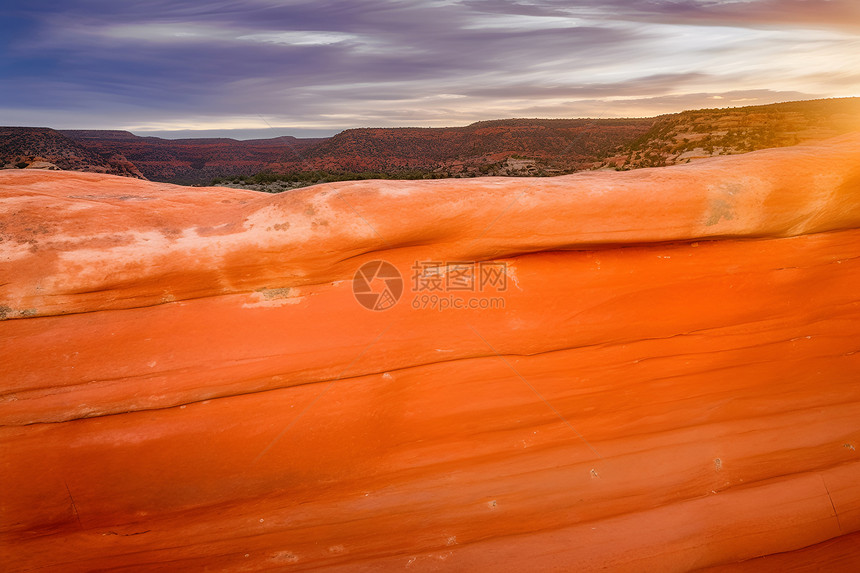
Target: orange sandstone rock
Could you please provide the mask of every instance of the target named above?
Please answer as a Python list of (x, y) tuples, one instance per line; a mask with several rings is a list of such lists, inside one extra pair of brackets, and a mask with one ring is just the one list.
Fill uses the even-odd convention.
[[(62, 172), (0, 172), (0, 473), (0, 558), (9, 571), (312, 570), (688, 570), (698, 568), (784, 567), (778, 554), (794, 555), (811, 567), (846, 567), (860, 559), (860, 456), (860, 136), (848, 136), (813, 146), (770, 150), (671, 168), (538, 179), (339, 183), (271, 196), (249, 191), (185, 188), (102, 175)], [(438, 310), (412, 283), (416, 261), (503, 263), (507, 288), (476, 292), (448, 291), (440, 295), (498, 301), (496, 308)], [(353, 276), (362, 263), (389, 260), (404, 276), (404, 294), (391, 309), (371, 312), (353, 299)]]

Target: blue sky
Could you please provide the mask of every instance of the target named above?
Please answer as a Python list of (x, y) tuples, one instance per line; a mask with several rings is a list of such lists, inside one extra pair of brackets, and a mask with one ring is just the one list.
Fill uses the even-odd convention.
[(860, 3), (856, 0), (634, 0), (579, 1), (535, 0), (351, 0), (209, 2), (87, 0), (3, 2), (0, 8), (0, 125), (40, 125), (61, 128), (127, 129), (135, 132), (264, 137), (279, 135), (327, 135), (350, 127), (464, 125), (478, 120), (515, 117), (607, 117), (648, 116), (693, 108), (737, 106), (801, 99), (860, 95)]

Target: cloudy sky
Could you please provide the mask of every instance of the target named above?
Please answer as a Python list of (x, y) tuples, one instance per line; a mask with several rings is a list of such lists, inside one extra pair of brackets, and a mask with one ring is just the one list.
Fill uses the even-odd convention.
[(860, 95), (860, 0), (293, 0), (201, 1), (33, 0), (3, 2), (0, 34), (0, 125), (40, 125), (61, 128), (129, 129), (135, 133), (198, 130), (200, 135), (222, 134), (236, 136), (321, 135), (359, 126), (451, 126), (486, 119), (517, 117), (604, 117), (647, 116), (693, 108), (734, 106), (823, 97)]

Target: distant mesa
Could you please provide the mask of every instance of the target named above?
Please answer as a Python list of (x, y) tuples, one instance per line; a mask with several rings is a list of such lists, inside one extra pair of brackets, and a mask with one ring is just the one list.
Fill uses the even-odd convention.
[(49, 128), (7, 127), (0, 127), (0, 166), (7, 169), (11, 168), (54, 169), (111, 174), (144, 179), (145, 177), (135, 165), (120, 153), (116, 152), (102, 154), (69, 138), (60, 132)]
[(305, 184), (325, 181), (323, 173), (367, 173), (402, 178), (434, 178), (491, 176), (550, 176), (597, 169), (626, 170), (686, 163), (713, 156), (738, 154), (760, 149), (785, 146), (832, 137), (860, 129), (860, 98), (814, 100), (737, 108), (695, 110), (643, 119), (514, 119), (483, 121), (462, 127), (440, 128), (352, 128), (329, 138), (298, 138), (287, 136), (242, 141), (226, 138), (186, 139), (172, 140), (138, 136), (122, 130), (55, 130), (48, 128), (0, 127), (0, 165), (8, 169), (41, 166), (44, 161), (64, 170), (98, 172), (189, 185), (210, 185), (214, 180), (268, 174), (273, 178), (294, 173), (318, 174), (299, 178)]

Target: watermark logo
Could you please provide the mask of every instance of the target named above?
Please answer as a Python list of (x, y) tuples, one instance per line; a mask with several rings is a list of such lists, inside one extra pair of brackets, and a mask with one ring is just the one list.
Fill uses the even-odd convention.
[(367, 309), (377, 311), (386, 310), (394, 306), (402, 296), (403, 290), (403, 279), (397, 268), (389, 262), (381, 260), (375, 260), (364, 264), (356, 271), (353, 281), (353, 293), (356, 301)]
[(499, 292), (507, 290), (507, 281), (506, 262), (480, 262), (458, 261), (445, 262), (439, 261), (419, 261), (412, 266), (412, 286), (413, 292), (484, 292), (492, 289)]
[[(414, 295), (411, 306), (415, 309), (445, 310), (452, 309), (497, 309), (506, 307), (502, 296), (487, 296), (492, 293), (501, 293), (507, 290), (508, 270), (505, 262), (485, 261), (480, 262), (462, 261), (416, 261), (411, 268), (411, 289)], [(395, 266), (385, 261), (378, 260), (363, 264), (356, 273), (353, 282), (353, 292), (356, 299), (362, 306), (371, 310), (386, 310), (394, 306), (400, 299), (404, 289), (404, 280)], [(470, 298), (466, 293), (474, 293)]]

